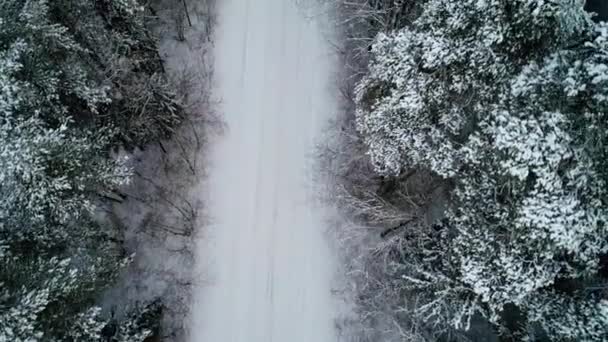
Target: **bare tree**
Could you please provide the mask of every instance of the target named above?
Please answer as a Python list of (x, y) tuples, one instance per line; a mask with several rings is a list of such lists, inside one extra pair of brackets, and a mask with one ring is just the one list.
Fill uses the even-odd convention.
[[(191, 308), (192, 288), (204, 281), (203, 275), (195, 273), (195, 243), (207, 222), (202, 197), (206, 169), (203, 158), (209, 133), (222, 125), (214, 114), (215, 105), (210, 94), (212, 71), (209, 62), (210, 39), (214, 17), (213, 1), (177, 1), (153, 0), (146, 4), (155, 21), (150, 23), (152, 33), (160, 40), (160, 54), (167, 72), (156, 86), (168, 89), (174, 95), (171, 100), (185, 113), (179, 124), (174, 126), (170, 134), (129, 152), (121, 152), (129, 155), (135, 174), (130, 184), (113, 194), (104, 194), (111, 217), (115, 224), (122, 227), (122, 236), (116, 238), (125, 246), (126, 253), (134, 255), (133, 261), (123, 275), (119, 284), (107, 294), (106, 305), (120, 306), (127, 302), (138, 301), (144, 302), (159, 299), (163, 303), (162, 326), (162, 339), (169, 341), (185, 341), (185, 325)], [(149, 120), (149, 112), (156, 109), (153, 102), (147, 100), (148, 93), (141, 91), (134, 102), (140, 112), (142, 121)], [(115, 69), (113, 77), (121, 77), (123, 71)], [(137, 87), (137, 80), (130, 80), (128, 84)], [(175, 38), (175, 24), (177, 28), (178, 42)]]
[[(367, 149), (356, 129), (353, 91), (356, 84), (366, 72), (371, 46), (377, 34), (408, 25), (419, 14), (416, 0), (339, 0), (331, 1), (337, 8), (336, 28), (343, 34), (343, 41), (334, 44), (344, 66), (341, 76), (342, 114), (328, 130), (326, 145), (319, 149), (318, 169), (331, 185), (325, 200), (338, 207), (343, 221), (336, 221), (331, 230), (346, 265), (345, 284), (337, 292), (355, 302), (354, 315), (345, 317), (337, 323), (345, 341), (436, 341), (441, 338), (466, 341), (466, 336), (444, 324), (434, 324), (441, 322), (444, 312), (438, 311), (429, 316), (426, 302), (420, 294), (423, 290), (413, 287), (401, 277), (410, 276), (414, 281), (423, 267), (422, 257), (407, 253), (427, 249), (433, 256), (439, 246), (426, 246), (431, 235), (443, 233), (434, 229), (433, 223), (441, 218), (449, 183), (424, 170), (409, 170), (393, 176), (375, 174), (367, 154)], [(447, 291), (445, 302), (453, 301), (453, 292)], [(415, 312), (427, 312), (427, 320)]]

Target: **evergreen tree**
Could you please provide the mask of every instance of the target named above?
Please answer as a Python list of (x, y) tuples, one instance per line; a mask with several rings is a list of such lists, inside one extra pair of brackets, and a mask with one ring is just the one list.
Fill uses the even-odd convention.
[[(128, 181), (130, 174), (124, 160), (111, 159), (109, 152), (117, 140), (125, 141), (129, 127), (120, 122), (115, 108), (124, 108), (125, 104), (116, 104), (114, 90), (121, 82), (107, 77), (116, 62), (111, 55), (100, 53), (101, 49), (122, 49), (148, 43), (140, 43), (146, 31), (141, 20), (141, 6), (135, 1), (102, 1), (96, 3), (111, 7), (103, 9), (113, 18), (132, 19), (123, 24), (120, 32), (103, 27), (100, 12), (91, 1), (8, 0), (0, 2), (0, 332), (0, 341), (99, 341), (103, 329), (108, 323), (96, 305), (101, 291), (109, 287), (129, 260), (116, 240), (116, 227), (102, 226), (92, 218), (99, 191), (114, 189)], [(137, 321), (141, 319), (141, 314), (119, 320), (121, 341), (141, 341), (152, 333), (150, 329)], [(153, 130), (165, 130), (152, 121), (152, 130), (147, 128), (128, 139), (140, 143), (159, 136)], [(70, 26), (78, 15), (98, 18), (78, 27)], [(175, 104), (170, 95), (159, 92), (152, 102)], [(110, 43), (97, 50), (91, 50), (91, 43)], [(138, 77), (161, 80), (160, 76), (149, 73)]]
[(607, 237), (605, 131), (607, 59), (606, 25), (592, 23), (581, 2), (574, 0), (545, 1), (539, 0), (468, 0), (462, 1), (430, 0), (424, 6), (424, 12), (413, 25), (392, 33), (379, 35), (372, 49), (373, 58), (367, 75), (357, 87), (357, 123), (377, 172), (386, 175), (397, 175), (408, 169), (426, 170), (454, 183), (445, 221), (430, 244), (421, 245), (405, 254), (431, 255), (424, 246), (439, 246), (448, 251), (443, 262), (430, 262), (424, 258), (413, 258), (412, 264), (402, 269), (402, 281), (422, 303), (414, 314), (458, 329), (467, 328), (473, 315), (482, 315), (502, 329), (506, 327), (511, 307), (520, 313), (518, 336), (526, 335), (525, 327), (537, 323), (552, 340), (600, 340), (608, 334), (605, 300), (585, 287), (598, 280), (599, 258), (608, 251)]

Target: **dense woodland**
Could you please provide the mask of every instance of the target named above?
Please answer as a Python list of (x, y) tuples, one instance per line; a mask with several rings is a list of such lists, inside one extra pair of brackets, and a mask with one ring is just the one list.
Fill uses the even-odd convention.
[(584, 7), (584, 0), (426, 0), (342, 2), (347, 43), (345, 55), (352, 105), (343, 125), (336, 199), (353, 223), (345, 228), (345, 237), (363, 230), (371, 232), (372, 248), (360, 248), (350, 265), (356, 284), (357, 309), (363, 321), (364, 341), (604, 341), (608, 339), (608, 218), (607, 195), (608, 25), (595, 19)]
[[(604, 341), (608, 339), (608, 158), (606, 113), (608, 109), (608, 25), (595, 19), (580, 0), (362, 0), (340, 2), (341, 28), (345, 33), (347, 115), (341, 127), (342, 138), (331, 162), (337, 184), (333, 196), (351, 223), (342, 228), (345, 237), (365, 233), (357, 247), (350, 248), (349, 272), (355, 285), (356, 310), (362, 321), (357, 341)], [(100, 199), (131, 180), (129, 162), (113, 153), (119, 148), (133, 149), (172, 135), (184, 119), (184, 110), (164, 70), (157, 44), (145, 21), (155, 13), (148, 3), (134, 0), (0, 0), (0, 335), (0, 341), (142, 341), (156, 331), (163, 306), (155, 302), (145, 303), (116, 318), (99, 308), (100, 294), (112, 285), (132, 258), (122, 246), (122, 230), (96, 218), (96, 207)]]
[(144, 303), (131, 309), (130, 313), (114, 317), (98, 307), (100, 294), (111, 285), (130, 260), (122, 245), (121, 229), (96, 218), (96, 207), (103, 195), (130, 181), (131, 172), (126, 159), (113, 157), (117, 147), (131, 149), (171, 135), (183, 118), (183, 111), (165, 75), (155, 39), (147, 27), (146, 19), (153, 15), (151, 6), (135, 0), (2, 0), (0, 6), (0, 341), (142, 341), (157, 329), (161, 306), (156, 302)]

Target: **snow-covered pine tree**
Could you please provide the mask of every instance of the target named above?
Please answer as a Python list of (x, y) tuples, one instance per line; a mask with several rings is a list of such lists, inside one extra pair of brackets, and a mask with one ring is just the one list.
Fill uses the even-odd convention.
[[(89, 51), (75, 40), (72, 30), (50, 19), (58, 15), (47, 1), (8, 0), (0, 2), (0, 341), (99, 341), (101, 331), (107, 323), (96, 306), (100, 292), (112, 283), (128, 259), (115, 241), (115, 227), (101, 226), (93, 220), (94, 200), (99, 191), (114, 188), (128, 180), (129, 172), (122, 161), (109, 158), (109, 146), (117, 130), (110, 125), (98, 127), (96, 122), (89, 122), (81, 115), (102, 114), (111, 101), (110, 88), (83, 59)], [(150, 329), (138, 329), (130, 317), (117, 323), (128, 327), (129, 341), (143, 340)], [(123, 1), (119, 10), (131, 3)]]
[[(39, 81), (56, 82), (63, 109), (52, 108), (55, 115), (68, 114), (81, 124), (85, 123), (97, 127), (113, 127), (115, 131), (114, 140), (130, 147), (142, 145), (152, 140), (170, 135), (183, 118), (183, 111), (176, 97), (175, 90), (163, 73), (163, 66), (157, 51), (157, 42), (146, 26), (144, 8), (137, 0), (102, 0), (98, 1), (80, 0), (31, 1), (21, 0), (11, 0), (0, 3), (0, 16), (3, 22), (3, 30), (0, 34), (0, 40), (4, 44), (10, 44), (18, 38), (27, 44), (30, 51), (20, 59), (26, 71), (21, 75)], [(99, 101), (96, 108), (103, 116), (81, 101), (84, 97), (88, 102)], [(59, 99), (46, 99), (55, 102)]]
[[(414, 265), (403, 267), (402, 281), (415, 290), (410, 295), (418, 296), (425, 319), (466, 329), (470, 317), (479, 314), (503, 329), (507, 324), (509, 307), (515, 307), (521, 316), (513, 334), (526, 335), (525, 327), (538, 323), (553, 340), (599, 340), (608, 334), (606, 315), (590, 313), (606, 312), (605, 301), (600, 295), (586, 290), (587, 283), (598, 280), (599, 257), (607, 251), (606, 171), (605, 130), (607, 60), (606, 25), (593, 23), (583, 9), (583, 2), (575, 0), (466, 0), (462, 1), (430, 0), (424, 6), (424, 12), (414, 24), (396, 32), (379, 35), (372, 49), (373, 58), (367, 75), (357, 87), (357, 123), (377, 172), (386, 175), (397, 175), (411, 168), (429, 171), (453, 182), (450, 204), (436, 244), (448, 250), (443, 262), (426, 262), (423, 257)], [(445, 296), (460, 288), (460, 296)]]

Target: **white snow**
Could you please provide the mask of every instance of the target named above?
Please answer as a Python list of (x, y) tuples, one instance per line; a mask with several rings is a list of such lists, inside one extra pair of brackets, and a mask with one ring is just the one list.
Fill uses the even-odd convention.
[(206, 279), (196, 290), (190, 330), (190, 342), (336, 342), (334, 328), (334, 301), (330, 292), (335, 261), (325, 241), (322, 211), (314, 206), (311, 169), (313, 147), (323, 124), (336, 110), (331, 79), (333, 65), (332, 50), (315, 22), (305, 18), (293, 0), (223, 0), (218, 2), (219, 12), (215, 52), (215, 78), (227, 129), (212, 148), (208, 193), (210, 223), (198, 244), (198, 270)]

